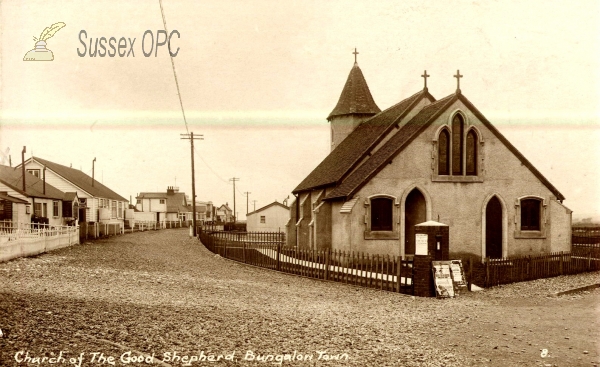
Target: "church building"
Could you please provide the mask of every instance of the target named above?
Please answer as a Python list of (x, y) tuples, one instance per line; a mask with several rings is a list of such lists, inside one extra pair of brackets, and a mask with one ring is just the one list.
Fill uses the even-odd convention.
[(331, 152), (293, 191), (296, 198), (290, 210), (291, 219), (287, 226), (289, 245), (303, 248), (344, 250), (409, 257), (415, 253), (415, 225), (428, 221), (435, 221), (449, 226), (449, 256), (471, 256), (497, 258), (547, 253), (571, 250), (571, 211), (563, 205), (564, 196), (494, 127), (460, 90), (460, 73), (455, 74), (458, 89), (452, 94), (438, 100), (428, 92), (426, 71), (422, 76), (425, 81), (424, 89), (382, 111), (375, 103), (362, 72), (357, 63), (355, 50), (355, 61), (337, 104), (328, 117), (331, 130)]

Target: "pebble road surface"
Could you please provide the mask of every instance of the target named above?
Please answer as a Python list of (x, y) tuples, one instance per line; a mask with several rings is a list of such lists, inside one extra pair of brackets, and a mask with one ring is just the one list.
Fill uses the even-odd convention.
[[(600, 282), (599, 272), (520, 283), (461, 295), (453, 300), (426, 299), (298, 277), (243, 265), (216, 256), (208, 251), (183, 228), (130, 234), (82, 244), (38, 256), (0, 263), (0, 366), (219, 366), (465, 366), (600, 366), (600, 293), (599, 289), (558, 297), (547, 297), (551, 293)], [(214, 362), (193, 360), (202, 357), (220, 359)]]

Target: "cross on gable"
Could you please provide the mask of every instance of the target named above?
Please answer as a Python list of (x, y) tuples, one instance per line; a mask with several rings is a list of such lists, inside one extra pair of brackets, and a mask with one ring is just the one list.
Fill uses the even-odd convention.
[(357, 51), (356, 47), (353, 53), (355, 57), (355, 63), (357, 63), (357, 55), (360, 53), (358, 52)]
[(457, 78), (457, 91), (460, 91), (460, 78), (461, 78), (464, 76), (460, 74), (459, 70), (457, 70), (457, 74), (453, 76), (456, 78)]
[(427, 79), (430, 75), (427, 74), (426, 70), (425, 70), (423, 75), (420, 76), (424, 78), (424, 88), (427, 89)]

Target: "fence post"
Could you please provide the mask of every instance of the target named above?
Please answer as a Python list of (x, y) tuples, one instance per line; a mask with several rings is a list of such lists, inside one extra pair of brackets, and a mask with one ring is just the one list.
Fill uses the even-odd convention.
[(246, 242), (243, 242), (243, 262), (246, 263)]
[(489, 267), (489, 257), (486, 257), (485, 260), (485, 265), (486, 275), (485, 286), (488, 287), (490, 286), (490, 282)]
[(588, 253), (588, 263), (587, 270), (590, 271), (591, 267), (591, 249)]
[(279, 272), (280, 268), (280, 261), (281, 245), (279, 242), (277, 245), (277, 261), (276, 268)]
[(469, 263), (468, 278), (467, 285), (468, 291), (471, 291), (472, 289), (473, 263), (473, 258), (471, 257), (469, 257)]
[(560, 255), (559, 270), (559, 274), (562, 275), (563, 275), (563, 261), (564, 255), (563, 251), (561, 251), (559, 257)]
[(330, 257), (331, 255), (331, 248), (329, 248), (325, 253), (325, 280), (328, 280), (329, 278)]

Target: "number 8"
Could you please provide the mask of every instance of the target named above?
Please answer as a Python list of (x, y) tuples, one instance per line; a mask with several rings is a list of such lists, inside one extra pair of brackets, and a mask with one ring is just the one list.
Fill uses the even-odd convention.
[(541, 353), (541, 357), (544, 358), (548, 355), (548, 351), (547, 349), (543, 349)]

